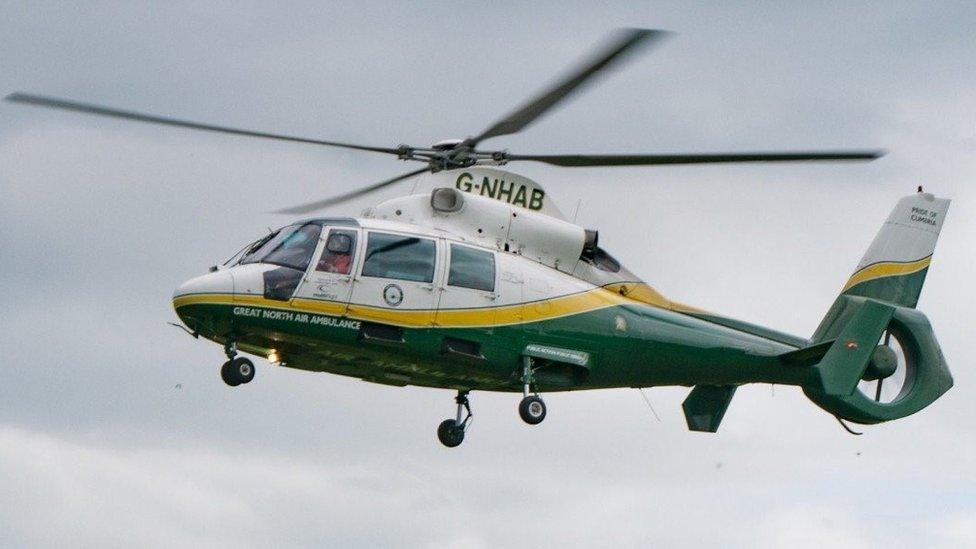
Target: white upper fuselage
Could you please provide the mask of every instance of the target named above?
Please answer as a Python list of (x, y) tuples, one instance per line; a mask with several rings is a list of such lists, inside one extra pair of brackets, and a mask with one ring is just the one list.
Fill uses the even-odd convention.
[[(478, 168), (438, 174), (410, 195), (392, 199), (367, 210), (360, 219), (315, 219), (290, 225), (317, 224), (315, 250), (309, 248), (302, 278), (286, 283), (289, 299), (335, 304), (335, 314), (346, 314), (350, 308), (364, 307), (360, 312), (377, 309), (417, 312), (410, 324), (438, 324), (436, 311), (494, 308), (534, 302), (545, 308), (548, 300), (611, 285), (622, 294), (640, 288), (633, 298), (666, 307), (665, 301), (596, 245), (595, 234), (566, 221), (534, 182), (497, 170)], [(186, 283), (176, 293), (229, 292), (241, 299), (269, 295), (269, 271), (281, 270), (273, 261), (248, 262), (247, 256), (240, 263)], [(329, 265), (329, 240), (336, 234), (348, 235), (352, 248), (340, 271)], [(485, 186), (497, 193), (503, 184), (502, 176), (512, 181), (500, 196), (483, 195)], [(535, 196), (535, 210), (521, 206), (519, 196)], [(384, 251), (382, 242), (394, 242), (389, 251)], [(396, 238), (406, 239), (397, 249)], [(455, 180), (454, 188), (442, 185)], [(482, 178), (477, 187), (469, 182)]]

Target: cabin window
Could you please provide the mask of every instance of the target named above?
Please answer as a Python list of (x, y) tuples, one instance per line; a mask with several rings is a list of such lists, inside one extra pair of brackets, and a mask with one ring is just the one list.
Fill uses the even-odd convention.
[(495, 286), (495, 260), (493, 252), (457, 245), (451, 243), (451, 254), (448, 285), (492, 292)]
[(434, 240), (410, 236), (371, 232), (368, 237), (366, 254), (361, 275), (369, 277), (389, 278), (419, 282), (432, 283), (435, 269), (436, 247)]
[(289, 226), (283, 229), (242, 259), (241, 263), (268, 263), (294, 269), (305, 272), (318, 243), (321, 227), (316, 224), (306, 224)]
[(355, 231), (347, 230), (332, 230), (329, 234), (326, 244), (316, 268), (317, 272), (325, 272), (346, 275), (350, 273), (353, 256), (355, 251), (357, 235)]

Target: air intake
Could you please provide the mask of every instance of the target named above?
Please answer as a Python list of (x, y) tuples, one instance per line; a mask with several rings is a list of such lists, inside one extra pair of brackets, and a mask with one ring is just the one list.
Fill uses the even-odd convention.
[(462, 193), (454, 189), (445, 187), (434, 189), (431, 193), (431, 206), (434, 211), (442, 213), (451, 213), (459, 211), (462, 208), (464, 201)]

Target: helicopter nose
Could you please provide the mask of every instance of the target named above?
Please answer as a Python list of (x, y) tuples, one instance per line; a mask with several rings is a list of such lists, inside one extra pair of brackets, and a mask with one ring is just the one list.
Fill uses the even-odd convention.
[(233, 277), (228, 270), (220, 270), (190, 279), (176, 288), (173, 294), (173, 307), (178, 310), (185, 305), (196, 302), (200, 299), (215, 298), (219, 299), (219, 296), (231, 296), (234, 291)]

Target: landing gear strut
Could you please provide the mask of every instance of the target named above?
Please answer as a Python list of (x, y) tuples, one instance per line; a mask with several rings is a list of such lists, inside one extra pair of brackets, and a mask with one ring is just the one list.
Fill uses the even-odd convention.
[(236, 341), (230, 339), (225, 346), (225, 353), (229, 360), (222, 365), (220, 372), (221, 377), (226, 384), (232, 387), (248, 383), (254, 378), (255, 372), (254, 364), (247, 358), (237, 356), (237, 350)]
[[(466, 429), (472, 420), (473, 416), (467, 396), (468, 391), (459, 391), (455, 400), (457, 404), (457, 413), (455, 419), (446, 419), (439, 426), (437, 430), (437, 435), (440, 442), (445, 446), (451, 448), (459, 446), (463, 442)], [(462, 414), (466, 412), (466, 414), (462, 419)]]
[(537, 393), (531, 395), (529, 394), (534, 384), (534, 380), (531, 357), (523, 357), (523, 373), (522, 377), (523, 389), (523, 398), (520, 402), (518, 409), (521, 419), (526, 423), (532, 425), (536, 425), (540, 423), (545, 419), (547, 410), (544, 401), (539, 397)]

